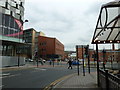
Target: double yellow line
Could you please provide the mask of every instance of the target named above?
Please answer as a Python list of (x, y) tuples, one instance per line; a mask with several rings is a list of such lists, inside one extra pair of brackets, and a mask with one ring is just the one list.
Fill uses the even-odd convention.
[(63, 77), (54, 81), (50, 84), (46, 86), (43, 90), (50, 90), (56, 85), (60, 82), (69, 78), (77, 74), (75, 73), (73, 74), (71, 74)]

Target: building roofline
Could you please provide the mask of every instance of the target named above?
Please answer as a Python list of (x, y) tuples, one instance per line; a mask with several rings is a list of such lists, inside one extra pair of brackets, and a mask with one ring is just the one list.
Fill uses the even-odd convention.
[(57, 40), (58, 41), (63, 45), (65, 45), (56, 38), (54, 37), (42, 36), (38, 36), (40, 37), (44, 37)]

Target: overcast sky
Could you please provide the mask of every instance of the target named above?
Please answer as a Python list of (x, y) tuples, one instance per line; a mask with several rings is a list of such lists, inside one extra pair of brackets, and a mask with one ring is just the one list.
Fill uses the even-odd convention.
[[(101, 5), (114, 0), (26, 0), (25, 5), (25, 16), (24, 18), (29, 20), (29, 22), (24, 24), (25, 29), (30, 28), (34, 28), (35, 30), (44, 32), (48, 37), (54, 37), (56, 38), (64, 44), (65, 48), (65, 50), (75, 50), (75, 46), (78, 45), (86, 44), (90, 44), (92, 39), (93, 33), (94, 32), (98, 17)], [(92, 45), (89, 46), (93, 47)]]

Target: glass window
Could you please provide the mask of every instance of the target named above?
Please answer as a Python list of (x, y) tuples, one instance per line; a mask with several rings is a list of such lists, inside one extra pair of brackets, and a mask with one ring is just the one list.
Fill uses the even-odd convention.
[(14, 23), (15, 22), (13, 17), (11, 17), (10, 20), (10, 28), (15, 28)]
[(7, 14), (5, 17), (5, 26), (8, 27), (9, 25), (9, 16)]
[(5, 27), (3, 27), (4, 29), (4, 35), (10, 34), (8, 32), (8, 29)]

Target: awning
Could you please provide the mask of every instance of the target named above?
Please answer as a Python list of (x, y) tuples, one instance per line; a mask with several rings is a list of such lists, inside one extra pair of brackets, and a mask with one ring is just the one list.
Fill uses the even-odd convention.
[(92, 44), (96, 44), (97, 42), (97, 44), (110, 43), (120, 43), (120, 0), (115, 0), (117, 1), (112, 2), (102, 5), (98, 19), (94, 34), (92, 41)]

